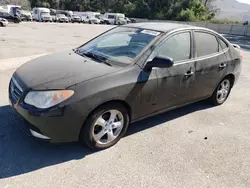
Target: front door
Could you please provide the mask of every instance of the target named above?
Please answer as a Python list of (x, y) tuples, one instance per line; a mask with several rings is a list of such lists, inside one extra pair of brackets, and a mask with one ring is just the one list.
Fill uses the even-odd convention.
[(192, 31), (186, 31), (184, 32), (176, 33), (166, 38), (153, 53), (152, 56), (156, 56), (158, 55), (168, 57), (174, 59), (174, 65), (169, 68), (153, 68), (157, 75), (158, 81), (158, 88), (156, 93), (157, 99), (157, 104), (158, 110), (161, 110), (181, 105), (193, 100), (193, 88), (195, 79), (195, 64), (192, 53), (192, 45), (193, 47), (192, 38)]

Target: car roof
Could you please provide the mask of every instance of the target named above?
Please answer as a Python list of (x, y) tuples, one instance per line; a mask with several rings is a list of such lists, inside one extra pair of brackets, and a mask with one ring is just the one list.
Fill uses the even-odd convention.
[(190, 25), (188, 25), (175, 23), (161, 22), (143, 22), (141, 23), (135, 23), (125, 25), (128, 27), (132, 27), (146, 29), (159, 31), (163, 32), (167, 32), (172, 30), (186, 28), (191, 28), (189, 29), (198, 28)]

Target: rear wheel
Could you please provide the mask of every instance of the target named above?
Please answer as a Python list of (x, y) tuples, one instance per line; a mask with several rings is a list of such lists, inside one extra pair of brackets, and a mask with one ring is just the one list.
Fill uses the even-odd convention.
[(105, 149), (114, 145), (123, 137), (127, 130), (129, 123), (129, 117), (127, 109), (122, 105), (118, 103), (110, 103), (100, 107), (91, 114), (87, 119), (83, 126), (83, 128), (80, 135), (80, 141), (85, 144), (89, 147), (95, 149)]
[(218, 105), (220, 105), (224, 103), (227, 99), (231, 91), (232, 85), (232, 80), (228, 77), (227, 77), (223, 79), (217, 87), (212, 96), (212, 100), (213, 104), (217, 106)]
[(2, 22), (0, 22), (0, 27), (3, 27), (4, 26)]

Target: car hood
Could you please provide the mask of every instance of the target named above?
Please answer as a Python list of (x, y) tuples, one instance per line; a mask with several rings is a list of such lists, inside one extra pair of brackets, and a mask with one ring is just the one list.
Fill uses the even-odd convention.
[(88, 58), (83, 57), (77, 54), (72, 51), (65, 51), (51, 54), (37, 58), (26, 63), (16, 70), (15, 75), (22, 81), (24, 85), (30, 89), (36, 90), (57, 89), (64, 89), (68, 87), (76, 84), (82, 82), (111, 73), (117, 71), (117, 67), (109, 66), (105, 64), (94, 61)]

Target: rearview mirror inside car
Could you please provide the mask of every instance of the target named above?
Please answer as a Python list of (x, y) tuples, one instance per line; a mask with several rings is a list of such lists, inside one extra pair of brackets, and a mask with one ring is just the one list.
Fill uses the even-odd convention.
[(174, 63), (173, 59), (169, 58), (170, 57), (156, 56), (156, 57), (152, 59), (154, 60), (147, 62), (147, 63), (144, 68), (146, 70), (150, 70), (154, 67), (163, 68), (167, 68), (172, 67)]

